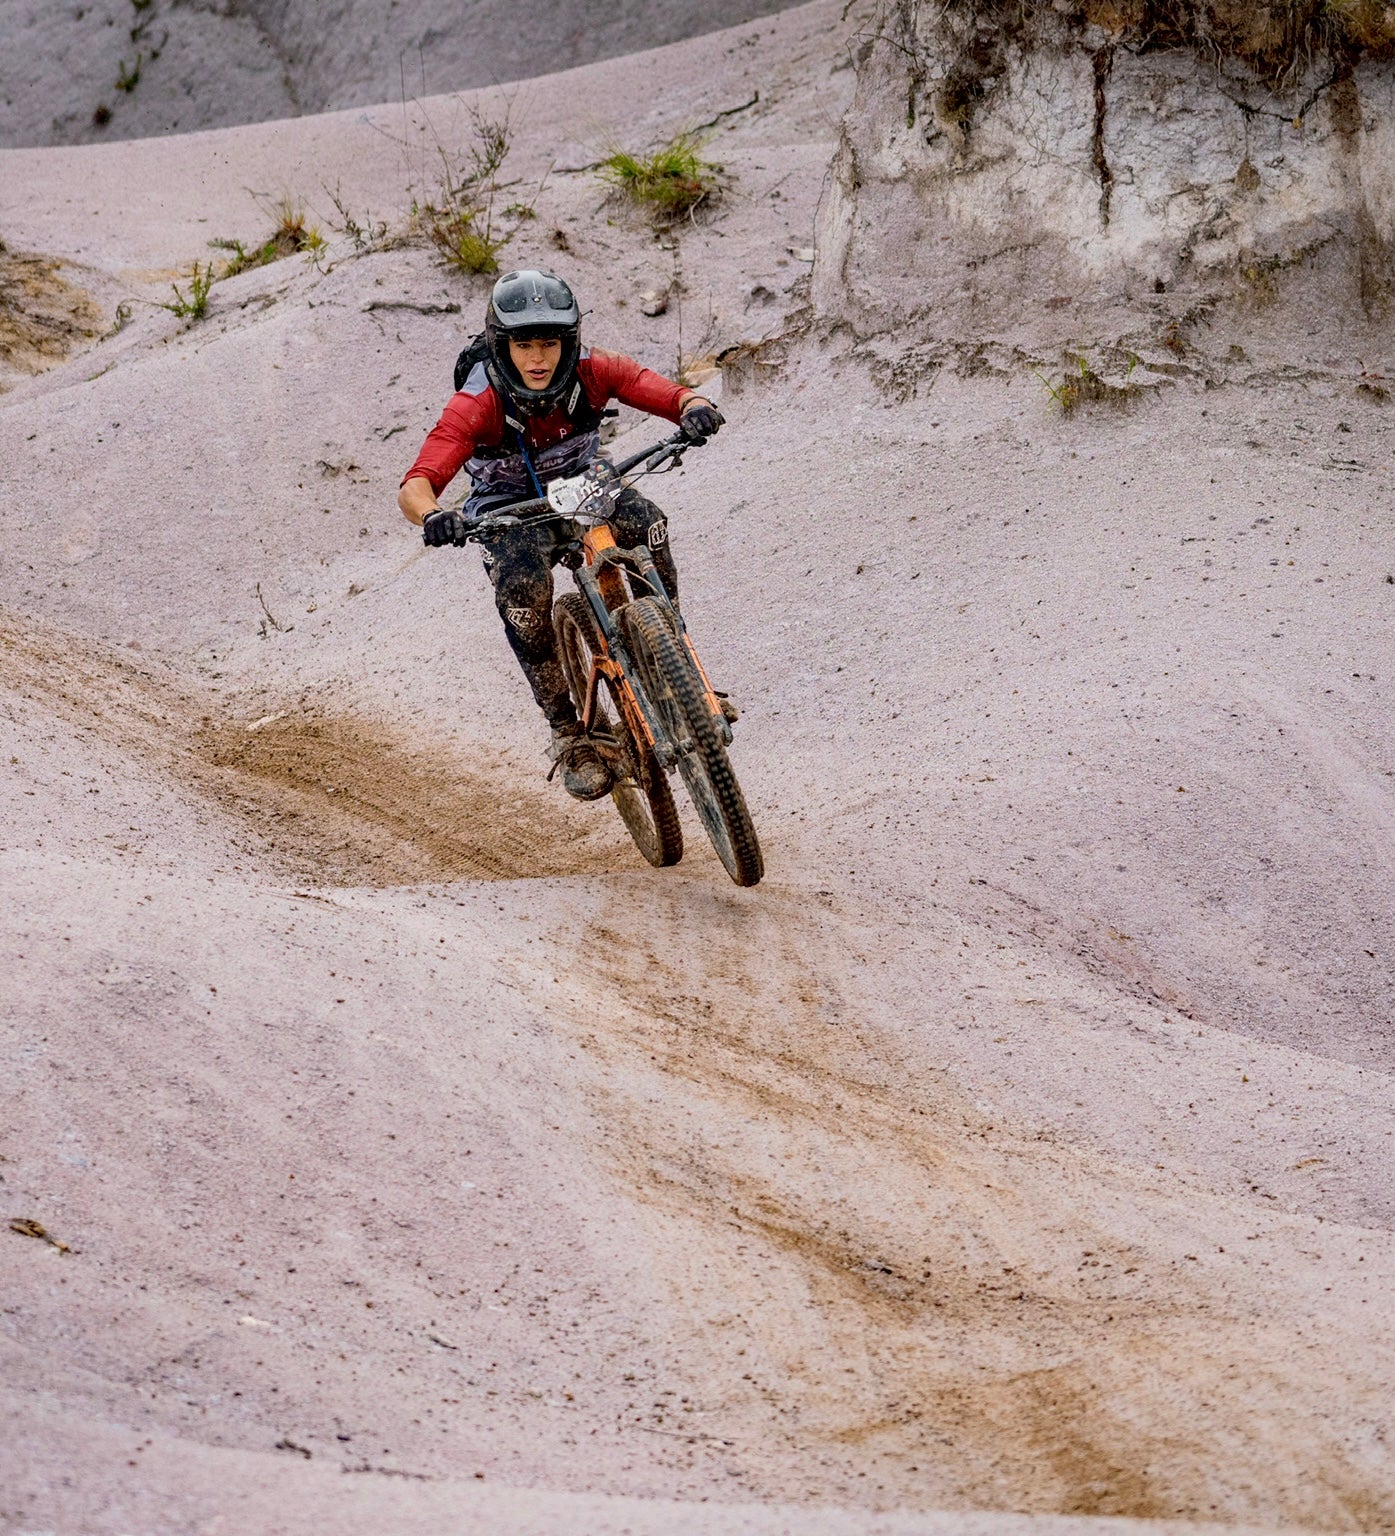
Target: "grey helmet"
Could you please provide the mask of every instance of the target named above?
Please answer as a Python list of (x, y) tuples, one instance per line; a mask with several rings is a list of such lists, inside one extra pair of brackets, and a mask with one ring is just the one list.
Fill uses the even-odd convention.
[[(494, 284), (487, 312), (485, 333), (490, 359), (513, 399), (527, 414), (544, 414), (565, 398), (574, 383), (580, 354), (580, 311), (569, 285), (552, 274), (532, 268), (503, 274)], [(562, 355), (556, 371), (545, 391), (529, 389), (513, 365), (507, 343), (510, 338), (517, 340), (556, 338), (562, 341)]]

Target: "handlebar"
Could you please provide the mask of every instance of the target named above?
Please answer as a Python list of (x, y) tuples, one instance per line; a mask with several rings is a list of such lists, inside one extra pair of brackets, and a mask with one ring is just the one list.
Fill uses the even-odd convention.
[[(477, 541), (485, 535), (499, 529), (537, 524), (562, 518), (564, 514), (557, 512), (544, 497), (509, 504), (476, 520), (467, 533), (467, 541)], [(642, 464), (641, 473), (653, 472), (666, 458), (678, 463), (686, 449), (701, 445), (681, 431), (611, 466), (610, 471), (617, 479)]]
[(677, 461), (686, 449), (702, 445), (702, 439), (694, 440), (681, 431), (613, 466), (614, 472), (621, 476), (638, 465), (652, 459), (654, 464), (646, 464), (644, 473), (656, 467), (666, 457), (672, 457)]

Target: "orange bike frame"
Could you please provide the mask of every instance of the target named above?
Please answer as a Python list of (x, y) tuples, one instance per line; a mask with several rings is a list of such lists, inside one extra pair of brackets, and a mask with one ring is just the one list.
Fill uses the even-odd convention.
[[(594, 658), (582, 716), (583, 728), (589, 731), (594, 715), (599, 679), (602, 675), (613, 680), (627, 721), (636, 737), (654, 745), (654, 739), (630, 686), (618, 665), (607, 653)], [(609, 561), (598, 565), (598, 557), (606, 551), (619, 547), (608, 524), (601, 524), (587, 530), (583, 538), (583, 550), (587, 566), (593, 569), (598, 587), (608, 608), (614, 612), (630, 600), (619, 567)], [(715, 717), (722, 719), (721, 706), (690, 636), (683, 626), (681, 638), (695, 665), (703, 684), (709, 709)]]
[[(606, 649), (594, 657), (582, 715), (582, 728), (589, 732), (593, 723), (600, 677), (604, 676), (610, 680), (629, 729), (636, 740), (655, 746), (654, 737), (625, 675)], [(587, 530), (582, 541), (586, 565), (594, 569), (598, 587), (607, 606), (613, 613), (629, 600), (620, 570), (614, 564), (606, 563), (596, 569), (598, 556), (605, 550), (618, 547), (609, 525), (601, 524)], [(607, 646), (602, 632), (599, 637), (602, 648)]]

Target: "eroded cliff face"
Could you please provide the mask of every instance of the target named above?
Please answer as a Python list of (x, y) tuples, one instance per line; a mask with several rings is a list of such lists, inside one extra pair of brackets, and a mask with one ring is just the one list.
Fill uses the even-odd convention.
[(1395, 34), (1395, 6), (1368, 6), (1369, 43), (1313, 32), (1279, 46), (1257, 29), (1238, 41), (1212, 25), (1195, 34), (1144, 30), (1120, 8), (1059, 4), (1011, 25), (978, 6), (885, 0), (858, 48), (859, 86), (821, 210), (813, 299), (820, 316), (891, 353), (907, 345), (1048, 357), (1074, 347), (1126, 368), (1133, 357), (1166, 372), (1342, 367), (1376, 373), (1393, 358), (1388, 320), (1395, 291), (1395, 78), (1383, 27)]

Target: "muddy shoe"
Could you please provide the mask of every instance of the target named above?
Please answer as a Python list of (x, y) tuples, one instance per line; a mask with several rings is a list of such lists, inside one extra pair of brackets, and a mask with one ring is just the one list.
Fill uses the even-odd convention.
[(727, 722), (733, 724), (740, 718), (740, 711), (735, 701), (725, 694), (718, 692), (716, 695), (721, 712)]
[(579, 800), (590, 801), (600, 798), (609, 792), (613, 782), (611, 773), (579, 726), (554, 728), (548, 752), (554, 763), (553, 773), (560, 767), (564, 786), (568, 793)]

